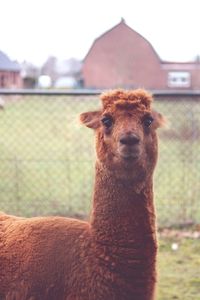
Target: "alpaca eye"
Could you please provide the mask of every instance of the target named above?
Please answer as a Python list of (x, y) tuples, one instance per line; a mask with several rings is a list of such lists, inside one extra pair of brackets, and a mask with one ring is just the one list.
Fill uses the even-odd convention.
[(150, 127), (150, 126), (152, 123), (154, 119), (152, 118), (154, 117), (149, 116), (147, 117), (143, 120), (143, 125), (144, 123), (145, 127)]
[(109, 116), (104, 116), (101, 121), (106, 128), (110, 128), (113, 124), (113, 119)]

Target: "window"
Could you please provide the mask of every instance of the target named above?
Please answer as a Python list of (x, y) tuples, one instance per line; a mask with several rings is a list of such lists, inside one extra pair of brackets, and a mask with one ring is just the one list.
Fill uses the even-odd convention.
[(190, 87), (191, 85), (191, 76), (189, 72), (183, 72), (178, 71), (174, 72), (169, 72), (168, 75), (168, 86), (171, 87)]

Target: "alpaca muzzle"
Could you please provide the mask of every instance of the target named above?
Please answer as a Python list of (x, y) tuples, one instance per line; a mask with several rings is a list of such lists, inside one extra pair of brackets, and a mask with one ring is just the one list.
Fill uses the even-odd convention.
[(140, 147), (140, 139), (138, 135), (131, 133), (121, 134), (119, 141), (119, 155), (124, 159), (130, 159), (137, 160), (140, 156), (141, 152)]
[(127, 134), (122, 134), (119, 141), (122, 145), (131, 146), (137, 145), (140, 141), (140, 139), (138, 135), (131, 133), (125, 133)]

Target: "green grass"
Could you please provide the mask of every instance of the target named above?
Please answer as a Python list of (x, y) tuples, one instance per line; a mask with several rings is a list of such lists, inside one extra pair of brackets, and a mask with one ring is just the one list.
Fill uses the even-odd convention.
[[(198, 239), (195, 240), (191, 239), (182, 239), (177, 241), (173, 239), (167, 238), (161, 238), (160, 243), (158, 264), (159, 270), (158, 293), (158, 300), (199, 300), (200, 298), (200, 240)], [(173, 251), (171, 248), (172, 243), (176, 241), (179, 245), (178, 251)]]
[[(0, 111), (0, 209), (13, 214), (29, 216), (56, 214), (63, 215), (88, 214), (91, 200), (95, 158), (93, 132), (80, 125), (78, 119), (79, 113), (92, 109), (96, 109), (100, 105), (96, 97), (46, 97), (30, 96), (28, 97), (21, 97), (18, 101), (7, 103), (5, 111)], [(160, 129), (160, 152), (158, 165), (155, 174), (155, 194), (159, 225), (163, 226), (191, 221), (200, 222), (200, 208), (199, 204), (200, 194), (200, 170), (198, 166), (200, 162), (200, 112), (199, 103), (159, 101), (155, 103), (157, 109), (165, 114), (171, 124), (171, 129)]]
[(200, 199), (200, 170), (198, 161), (200, 154), (200, 142), (196, 141), (192, 143), (188, 141), (166, 140), (161, 138), (160, 141), (160, 152), (159, 159), (155, 175), (155, 194), (156, 204), (160, 219), (160, 223), (164, 226), (169, 226), (175, 223), (182, 223), (192, 221), (200, 222), (200, 208), (198, 199)]
[[(93, 168), (92, 163), (94, 156), (92, 132), (83, 128), (78, 121), (78, 116), (80, 112), (84, 110), (82, 100), (67, 100), (61, 97), (59, 99), (45, 98), (38, 99), (33, 97), (31, 98), (26, 98), (18, 102), (7, 105), (5, 112), (2, 112), (0, 120), (0, 176), (1, 180), (0, 187), (1, 209), (11, 213), (15, 213), (19, 215), (57, 214), (86, 213), (89, 208), (89, 194), (91, 193)], [(95, 100), (89, 102), (85, 100), (86, 109), (94, 109)]]

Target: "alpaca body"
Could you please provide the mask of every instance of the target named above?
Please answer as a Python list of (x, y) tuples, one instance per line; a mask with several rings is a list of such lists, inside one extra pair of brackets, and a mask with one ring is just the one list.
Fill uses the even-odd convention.
[(162, 116), (151, 110), (151, 96), (143, 90), (129, 91), (117, 90), (102, 96), (103, 110), (81, 114), (81, 120), (86, 126), (95, 130), (97, 159), (92, 213), (89, 222), (85, 222), (72, 219), (57, 217), (29, 218), (20, 218), (0, 214), (0, 300), (155, 300), (156, 268), (156, 259), (157, 249), (155, 215), (153, 199), (153, 173), (157, 159), (157, 139), (156, 130), (162, 123)]
[[(89, 242), (88, 237), (88, 223), (60, 217), (50, 217), (26, 219), (9, 217), (6, 221), (1, 222), (0, 231), (0, 267), (0, 299), (13, 300), (11, 299), (21, 300), (32, 299), (36, 300), (55, 299), (67, 299), (65, 295), (69, 294), (70, 284), (73, 285), (73, 272), (77, 273), (76, 278), (81, 274), (84, 268), (83, 260), (84, 254), (85, 241)], [(82, 253), (83, 258), (78, 254)], [(73, 267), (73, 262), (77, 263)]]
[[(0, 215), (1, 225), (0, 230), (1, 234), (0, 259), (1, 270), (0, 275), (0, 295), (7, 296), (6, 300), (21, 300), (25, 299), (40, 300), (73, 300), (98, 300), (102, 299), (125, 300), (146, 300), (153, 299), (156, 274), (155, 265), (156, 247), (157, 249), (155, 233), (152, 229), (155, 225), (155, 217), (153, 207), (150, 200), (146, 196), (152, 187), (147, 186), (143, 187), (139, 194), (135, 193), (133, 182), (124, 182), (112, 177), (102, 175), (102, 171), (97, 167), (94, 201), (94, 212), (91, 217), (91, 223), (59, 217), (33, 218), (29, 219)], [(100, 198), (107, 206), (100, 204)], [(96, 198), (98, 198), (97, 207), (95, 207)], [(110, 201), (113, 197), (115, 201)], [(12, 263), (15, 258), (15, 264)]]

